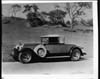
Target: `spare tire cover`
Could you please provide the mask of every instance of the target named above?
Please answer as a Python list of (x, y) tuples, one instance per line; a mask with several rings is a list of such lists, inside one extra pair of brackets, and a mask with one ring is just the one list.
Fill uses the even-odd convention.
[(34, 51), (39, 57), (38, 53), (38, 51), (41, 47), (44, 51), (44, 55), (41, 57), (44, 58), (46, 56), (47, 52), (46, 48), (42, 45), (37, 45), (34, 49)]

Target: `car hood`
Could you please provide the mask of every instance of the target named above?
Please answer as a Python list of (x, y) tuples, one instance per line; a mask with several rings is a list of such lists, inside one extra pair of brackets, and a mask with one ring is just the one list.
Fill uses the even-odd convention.
[(24, 44), (23, 48), (33, 48), (37, 46), (38, 45), (40, 45), (40, 43), (28, 43)]

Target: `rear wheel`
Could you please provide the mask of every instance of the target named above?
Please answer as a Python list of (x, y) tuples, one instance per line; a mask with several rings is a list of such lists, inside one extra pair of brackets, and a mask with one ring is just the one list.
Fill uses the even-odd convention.
[(32, 60), (32, 52), (30, 51), (24, 51), (20, 53), (19, 54), (18, 58), (21, 63), (30, 63)]
[(78, 61), (81, 57), (81, 51), (78, 49), (73, 49), (71, 56), (71, 61)]

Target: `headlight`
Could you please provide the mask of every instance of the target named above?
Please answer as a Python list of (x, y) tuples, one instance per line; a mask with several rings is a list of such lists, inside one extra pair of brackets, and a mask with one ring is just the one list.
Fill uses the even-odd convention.
[(15, 46), (16, 49), (21, 50), (22, 49), (24, 44), (19, 43), (19, 44)]

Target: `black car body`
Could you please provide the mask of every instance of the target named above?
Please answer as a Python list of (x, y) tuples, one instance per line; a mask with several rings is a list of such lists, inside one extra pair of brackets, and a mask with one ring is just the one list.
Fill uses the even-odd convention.
[(11, 54), (15, 60), (19, 61), (23, 63), (28, 63), (32, 61), (34, 59), (39, 58), (44, 59), (42, 58), (47, 58), (51, 56), (51, 57), (54, 56), (69, 56), (71, 60), (76, 61), (80, 59), (82, 55), (83, 56), (87, 54), (82, 51), (83, 48), (73, 44), (65, 44), (65, 37), (60, 35), (44, 35), (46, 36), (41, 36), (41, 43), (29, 43), (21, 44), (21, 43), (17, 45), (16, 46), (14, 49), (12, 54)]

